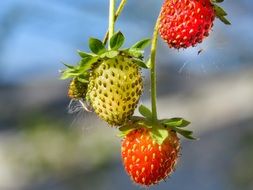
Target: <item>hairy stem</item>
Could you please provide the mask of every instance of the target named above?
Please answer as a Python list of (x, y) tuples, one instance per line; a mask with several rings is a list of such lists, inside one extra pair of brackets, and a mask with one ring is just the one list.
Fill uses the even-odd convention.
[(158, 35), (159, 31), (160, 13), (159, 15), (156, 22), (154, 29), (152, 41), (151, 48), (151, 62), (150, 69), (151, 87), (151, 96), (152, 114), (152, 120), (155, 121), (157, 120), (157, 107), (156, 103), (157, 99), (157, 88), (156, 81), (157, 83), (156, 74), (156, 57), (157, 47)]
[[(115, 0), (110, 0), (109, 3), (110, 1), (109, 12), (109, 39), (113, 36), (114, 32), (115, 22)], [(110, 45), (109, 48), (110, 50)]]
[[(114, 21), (115, 23), (122, 12), (127, 2), (127, 0), (122, 0), (119, 5), (119, 7), (118, 7), (114, 16)], [(108, 30), (103, 40), (103, 43), (106, 44), (108, 40), (109, 36), (109, 30)]]

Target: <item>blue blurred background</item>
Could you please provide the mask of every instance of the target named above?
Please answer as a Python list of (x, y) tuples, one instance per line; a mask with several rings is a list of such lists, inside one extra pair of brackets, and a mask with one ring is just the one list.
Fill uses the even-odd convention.
[[(120, 139), (116, 137), (117, 131), (108, 127), (93, 114), (82, 112), (69, 116), (67, 109), (69, 100), (66, 94), (69, 81), (60, 81), (58, 71), (63, 68), (61, 61), (74, 65), (79, 59), (75, 50), (87, 50), (88, 37), (102, 38), (107, 28), (108, 1), (102, 0), (6, 0), (0, 2), (0, 190), (7, 190), (118, 190), (141, 189), (132, 183), (125, 173), (120, 161)], [(253, 36), (253, 1), (249, 0), (234, 1), (226, 0), (222, 5), (228, 13), (232, 26), (225, 26), (217, 19), (208, 39), (196, 47), (178, 51), (169, 49), (163, 41), (159, 40), (158, 59), (158, 105), (160, 118), (182, 116), (192, 121), (191, 127), (200, 140), (193, 142), (182, 140), (182, 155), (176, 171), (167, 181), (149, 189), (212, 190), (253, 190), (253, 52), (252, 48)], [(140, 1), (130, 0), (116, 25), (127, 37), (127, 46), (142, 38), (151, 36), (154, 23), (162, 2), (151, 0)], [(144, 70), (145, 92), (140, 102), (149, 105), (149, 81), (148, 72)]]

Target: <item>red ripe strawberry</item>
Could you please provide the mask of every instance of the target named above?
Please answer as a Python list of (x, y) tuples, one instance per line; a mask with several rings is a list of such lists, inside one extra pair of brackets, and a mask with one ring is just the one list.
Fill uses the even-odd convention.
[(178, 159), (180, 147), (179, 140), (175, 132), (169, 129), (168, 128), (169, 135), (160, 146), (150, 135), (149, 129), (145, 128), (139, 128), (134, 130), (127, 134), (123, 140), (122, 144), (121, 153), (125, 169), (135, 183), (146, 186), (149, 186), (155, 184), (164, 179), (173, 171)]
[(190, 46), (194, 46), (198, 43), (201, 43), (204, 38), (208, 36), (211, 28), (212, 28), (214, 19), (216, 15), (215, 7), (210, 0), (165, 0), (162, 9), (160, 17), (160, 22), (159, 31), (162, 38), (167, 42), (169, 46), (177, 49), (182, 48), (186, 48)]

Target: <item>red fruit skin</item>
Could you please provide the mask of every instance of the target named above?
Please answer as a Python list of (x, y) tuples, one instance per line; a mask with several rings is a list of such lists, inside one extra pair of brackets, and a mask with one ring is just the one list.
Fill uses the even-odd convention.
[(140, 185), (147, 186), (153, 185), (166, 178), (174, 169), (178, 159), (180, 147), (179, 140), (175, 132), (170, 131), (170, 136), (160, 145), (155, 141), (151, 137), (147, 129), (141, 128), (131, 132), (123, 139), (121, 149), (121, 154), (124, 167), (126, 171), (134, 182)]
[(201, 43), (204, 38), (208, 36), (210, 31), (212, 27), (215, 16), (215, 12), (213, 6), (209, 0), (165, 0), (161, 11), (159, 28), (160, 36), (167, 42), (169, 46), (177, 49), (191, 47), (189, 46), (194, 46), (198, 43)]

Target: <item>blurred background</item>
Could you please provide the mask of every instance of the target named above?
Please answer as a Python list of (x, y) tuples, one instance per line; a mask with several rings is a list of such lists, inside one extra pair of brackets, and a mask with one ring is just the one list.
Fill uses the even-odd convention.
[[(67, 109), (69, 102), (67, 95), (68, 81), (59, 81), (59, 70), (64, 68), (61, 61), (74, 65), (79, 59), (75, 50), (87, 50), (88, 37), (102, 38), (107, 28), (108, 0), (6, 0), (0, 2), (0, 190), (119, 190), (140, 189), (140, 187), (133, 185), (123, 169), (120, 158), (120, 140), (117, 136), (117, 131), (108, 127), (93, 114), (82, 111), (71, 115)], [(227, 27), (217, 19), (209, 38), (196, 47), (180, 51), (169, 49), (163, 41), (159, 40), (158, 61), (158, 109), (160, 118), (180, 116), (192, 121), (191, 128), (200, 140), (194, 142), (182, 139), (182, 155), (176, 171), (167, 181), (150, 188), (156, 190), (168, 189), (193, 190), (197, 189), (206, 190), (253, 190), (253, 52), (252, 48), (253, 36), (253, 0), (234, 1), (226, 0), (222, 5), (227, 12), (232, 25)], [(162, 2), (151, 0), (140, 1), (130, 0), (117, 25), (127, 37), (127, 46), (142, 38), (151, 36), (154, 23)], [(144, 70), (145, 92), (140, 102), (149, 106), (149, 81), (148, 72)]]

